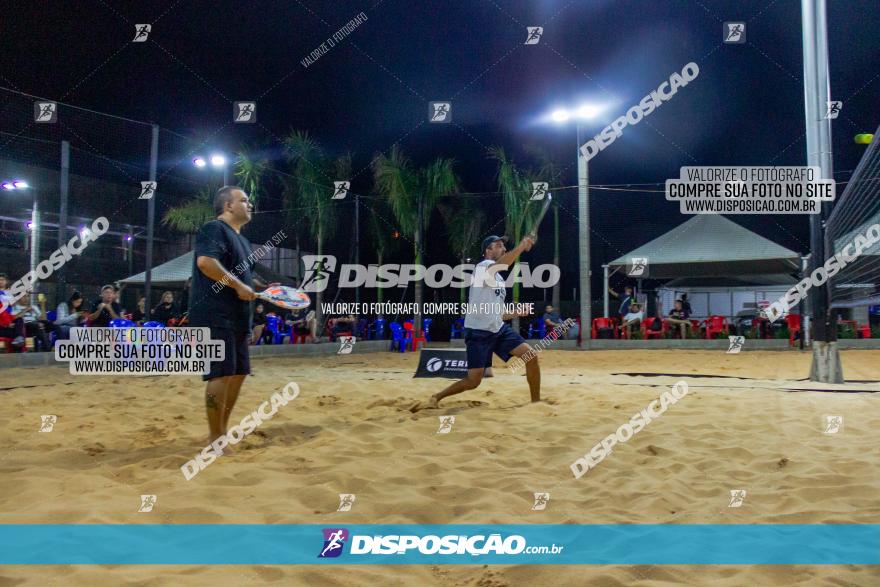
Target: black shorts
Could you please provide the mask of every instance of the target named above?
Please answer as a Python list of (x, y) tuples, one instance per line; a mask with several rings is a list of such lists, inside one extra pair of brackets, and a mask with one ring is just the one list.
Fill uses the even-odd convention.
[(467, 351), (468, 369), (491, 367), (493, 353), (497, 354), (505, 362), (511, 358), (511, 351), (526, 341), (506, 323), (497, 333), (483, 330), (464, 328), (464, 338)]
[(249, 347), (250, 337), (248, 331), (235, 331), (228, 328), (210, 327), (211, 340), (223, 340), (225, 352), (223, 361), (211, 361), (209, 374), (203, 375), (203, 380), (207, 381), (216, 378), (237, 375), (250, 375)]

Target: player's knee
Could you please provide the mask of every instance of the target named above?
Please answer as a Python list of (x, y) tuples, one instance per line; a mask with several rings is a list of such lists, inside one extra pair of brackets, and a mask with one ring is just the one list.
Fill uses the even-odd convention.
[(477, 376), (475, 377), (470, 375), (465, 378), (466, 389), (471, 390), (469, 389), (474, 389), (480, 385), (483, 376)]

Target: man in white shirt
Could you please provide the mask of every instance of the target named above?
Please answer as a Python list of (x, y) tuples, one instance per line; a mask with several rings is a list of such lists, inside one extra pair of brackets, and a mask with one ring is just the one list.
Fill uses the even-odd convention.
[[(503, 322), (515, 316), (503, 313), (506, 292), (504, 279), (497, 273), (511, 266), (521, 253), (530, 250), (534, 243), (533, 239), (527, 235), (512, 251), (507, 251), (502, 237), (490, 236), (483, 240), (482, 247), (484, 259), (475, 268), (469, 292), (468, 310), (464, 322), (464, 337), (467, 349), (468, 373), (466, 377), (452, 384), (430, 398), (427, 404), (416, 404), (410, 409), (414, 412), (424, 408), (437, 408), (441, 399), (478, 387), (484, 375), (484, 370), (491, 365), (493, 352), (506, 362), (513, 356), (520, 357), (530, 352), (531, 348), (520, 335)], [(526, 373), (532, 403), (540, 400), (540, 373), (537, 357), (532, 357), (525, 361)]]
[[(24, 328), (27, 336), (35, 338), (36, 346), (35, 350), (44, 352), (51, 350), (52, 346), (49, 336), (49, 332), (55, 327), (46, 320), (45, 308), (36, 305), (33, 294), (31, 298), (25, 298), (21, 300), (17, 304), (13, 306), (13, 314), (14, 318), (21, 318), (24, 324)], [(45, 305), (45, 298), (41, 297), (40, 303)]]
[(629, 308), (629, 312), (623, 317), (623, 321), (621, 328), (624, 332), (626, 338), (631, 338), (632, 336), (633, 329), (638, 328), (644, 316), (642, 311), (637, 303), (632, 303)]

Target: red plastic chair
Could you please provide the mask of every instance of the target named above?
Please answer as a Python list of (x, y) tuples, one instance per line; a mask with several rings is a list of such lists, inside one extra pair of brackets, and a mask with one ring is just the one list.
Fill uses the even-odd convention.
[(598, 338), (598, 331), (603, 328), (612, 328), (614, 339), (618, 338), (618, 332), (613, 318), (607, 318), (602, 317), (598, 318), (594, 318), (592, 322), (591, 336), (593, 340)]
[[(616, 331), (619, 332), (619, 338), (628, 340), (630, 337), (630, 329), (624, 327), (624, 320), (619, 320), (615, 322)], [(642, 319), (633, 331), (640, 331), (641, 327), (643, 329), (644, 319)]]
[(421, 330), (419, 336), (414, 336), (414, 329), (411, 321), (407, 321), (403, 324), (405, 331), (405, 346), (408, 342), (411, 346), (411, 349), (414, 353), (417, 349), (418, 343), (421, 342), (427, 343), (427, 340), (424, 335), (424, 330)]
[(4, 337), (0, 337), (0, 342), (4, 343), (5, 351), (7, 354), (15, 352), (24, 353), (28, 353), (28, 338), (25, 339), (25, 343), (20, 348), (16, 350), (12, 344), (13, 338)]
[[(642, 320), (640, 324), (642, 335), (644, 340), (647, 340), (651, 338), (665, 338), (668, 328), (668, 323), (664, 320), (654, 317), (649, 317)], [(650, 328), (655, 320), (661, 320), (662, 327), (660, 331), (655, 331)]]
[(770, 338), (770, 334), (769, 319), (758, 316), (752, 319), (752, 330), (756, 337), (757, 338), (767, 339)]
[(801, 316), (798, 314), (788, 314), (786, 317), (786, 322), (790, 333), (789, 342), (790, 346), (793, 346), (796, 336), (800, 334), (801, 330)]
[(859, 338), (871, 338), (871, 329), (869, 324), (864, 325), (860, 325), (857, 330)]
[(706, 339), (713, 339), (714, 334), (721, 333), (729, 337), (729, 326), (726, 317), (722, 316), (710, 316), (704, 321), (705, 327), (705, 335)]

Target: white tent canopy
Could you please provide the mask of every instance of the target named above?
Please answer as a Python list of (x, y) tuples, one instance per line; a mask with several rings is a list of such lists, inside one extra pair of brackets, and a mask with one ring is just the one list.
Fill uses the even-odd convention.
[(801, 266), (800, 255), (733, 222), (721, 215), (697, 215), (668, 232), (609, 263), (609, 267), (625, 267), (633, 257), (647, 258), (648, 277), (660, 279), (682, 277), (726, 277), (734, 275), (783, 274), (799, 271)]
[[(153, 267), (151, 278), (152, 286), (177, 287), (183, 287), (187, 279), (192, 276), (194, 251), (189, 251), (158, 266)], [(289, 278), (275, 273), (259, 260), (253, 270), (266, 282), (277, 282), (289, 285), (293, 284)], [(145, 285), (145, 271), (120, 280), (122, 284), (139, 285)]]
[(753, 232), (722, 216), (705, 214), (695, 216), (668, 232), (618, 258), (604, 266), (604, 298), (605, 316), (609, 313), (609, 277), (618, 270), (631, 264), (634, 258), (646, 259), (646, 270), (641, 276), (633, 275), (632, 278), (674, 279), (662, 287), (670, 297), (676, 291), (710, 291), (717, 296), (723, 295), (730, 300), (730, 313), (734, 313), (740, 298), (763, 296), (768, 292), (784, 291), (795, 282), (792, 274), (800, 271), (803, 262), (799, 254)]
[[(151, 281), (153, 285), (170, 287), (183, 286), (188, 278), (192, 276), (193, 257), (194, 251), (190, 251), (178, 257), (152, 268)], [(145, 271), (122, 280), (121, 284), (142, 285), (145, 283)]]

